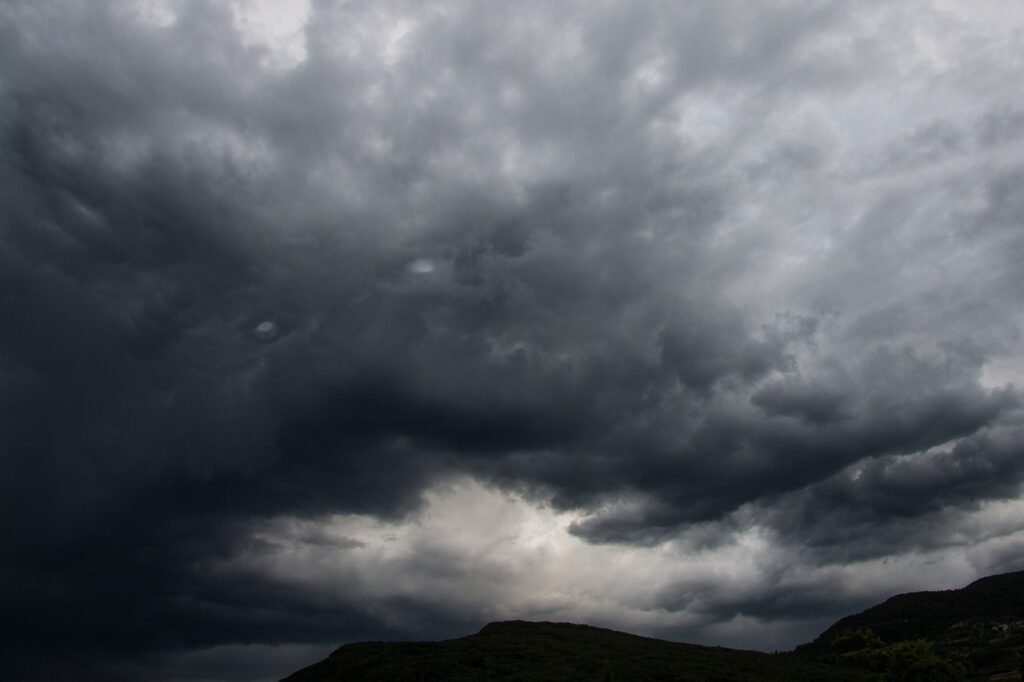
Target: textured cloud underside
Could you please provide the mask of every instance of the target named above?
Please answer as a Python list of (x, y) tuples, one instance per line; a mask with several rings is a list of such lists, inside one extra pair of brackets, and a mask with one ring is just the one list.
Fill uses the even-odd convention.
[[(104, 678), (139, 675), (120, 655), (153, 656), (155, 676), (222, 664), (191, 649), (259, 645), (270, 659), (347, 638), (451, 635), (493, 617), (581, 618), (636, 631), (749, 646), (789, 646), (829, 618), (899, 588), (956, 586), (980, 573), (1016, 568), (1024, 460), (1019, 393), (1024, 196), (1023, 11), (1013, 2), (808, 3), (575, 3), (105, 2), (14, 2), (0, 9), (0, 499), (5, 611), (31, 623), (12, 642), (23, 653), (88, 630), (65, 659)], [(183, 648), (182, 669), (165, 657)]]

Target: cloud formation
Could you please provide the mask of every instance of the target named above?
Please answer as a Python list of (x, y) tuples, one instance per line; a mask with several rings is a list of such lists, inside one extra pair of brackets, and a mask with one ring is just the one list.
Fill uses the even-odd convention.
[(1021, 467), (1021, 256), (1024, 251), (1024, 101), (1019, 94), (1022, 12), (1013, 2), (811, 3), (636, 3), (304, 2), (7, 2), (0, 10), (0, 445), (1, 607), (23, 625), (3, 645), (23, 679), (61, 673), (37, 668), (42, 652), (95, 679), (248, 677), (219, 658), (241, 650), (287, 673), (297, 655), (349, 639), (465, 634), (492, 617), (578, 618), (661, 636), (746, 646), (790, 647), (835, 616), (899, 589), (955, 586), (982, 573), (1019, 568)]

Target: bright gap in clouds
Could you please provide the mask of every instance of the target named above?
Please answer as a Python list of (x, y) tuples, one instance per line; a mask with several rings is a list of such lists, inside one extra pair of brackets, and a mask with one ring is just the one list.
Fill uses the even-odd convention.
[[(245, 46), (264, 50), (261, 66), (277, 71), (284, 71), (300, 65), (307, 57), (304, 30), (312, 9), (310, 0), (240, 0), (234, 3), (224, 5), (233, 15), (234, 27)], [(130, 10), (137, 18), (154, 27), (165, 28), (175, 23), (186, 12), (195, 12), (197, 8), (189, 4), (170, 0), (146, 0), (130, 6)]]
[[(365, 606), (373, 616), (414, 638), (429, 635), (436, 624), (417, 621), (417, 611), (443, 609), (466, 625), (449, 636), (466, 635), (490, 621), (516, 619), (580, 622), (678, 640), (765, 650), (786, 649), (816, 636), (833, 618), (819, 613), (783, 616), (771, 610), (793, 609), (801, 599), (842, 616), (851, 605), (864, 606), (901, 591), (958, 587), (1024, 546), (1024, 533), (1015, 522), (1024, 512), (1022, 499), (987, 503), (959, 520), (956, 530), (932, 547), (847, 563), (819, 563), (798, 545), (788, 544), (754, 520), (759, 512), (749, 507), (736, 511), (728, 521), (693, 525), (670, 540), (625, 552), (616, 544), (591, 544), (569, 533), (571, 525), (586, 518), (464, 477), (438, 485), (425, 494), (420, 512), (398, 522), (366, 515), (331, 515), (313, 519), (278, 517), (254, 533), (242, 552), (207, 568), (218, 575), (256, 575), (345, 606)], [(743, 602), (765, 594), (769, 595), (758, 608)]]
[(304, 29), (310, 14), (311, 8), (309, 0), (247, 0), (234, 7), (236, 25), (247, 45), (257, 46), (268, 51), (263, 65), (275, 69), (286, 70), (296, 67), (307, 58)]

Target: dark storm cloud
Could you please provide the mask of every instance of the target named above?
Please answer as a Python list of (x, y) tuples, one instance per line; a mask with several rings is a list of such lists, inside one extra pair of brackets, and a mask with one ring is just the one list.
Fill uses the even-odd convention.
[(761, 408), (770, 416), (791, 416), (815, 424), (823, 424), (844, 419), (843, 405), (851, 397), (832, 385), (810, 385), (793, 382), (777, 382), (764, 386), (751, 396), (751, 402)]
[[(334, 601), (282, 587), (265, 576), (221, 577), (205, 569), (241, 550), (261, 521), (354, 512), (398, 521), (416, 513), (429, 486), (462, 472), (584, 515), (570, 530), (590, 542), (646, 545), (755, 506), (783, 541), (804, 536), (813, 548), (863, 542), (868, 527), (894, 528), (889, 548), (920, 529), (912, 520), (1013, 496), (1019, 484), (1015, 389), (983, 381), (986, 362), (1014, 356), (1020, 167), (983, 168), (963, 205), (948, 199), (966, 180), (954, 170), (926, 188), (899, 185), (908, 169), (940, 169), (1019, 139), (1019, 108), (997, 103), (970, 128), (932, 119), (850, 172), (834, 172), (837, 133), (796, 111), (822, 93), (841, 98), (884, 76), (898, 40), (872, 32), (844, 3), (785, 3), (768, 11), (728, 2), (691, 7), (526, 5), (511, 13), (480, 5), (424, 8), (315, 2), (301, 32), (305, 58), (289, 70), (266, 67), (267, 48), (251, 43), (233, 9), (220, 3), (182, 2), (167, 25), (146, 21), (133, 3), (15, 2), (0, 8), (0, 317), (0, 463), (0, 527), (6, 555), (0, 605), (24, 625), (5, 644), (32, 656), (67, 641), (67, 660), (144, 666), (147, 653), (218, 645), (303, 643), (410, 634), (354, 595)], [(708, 603), (704, 614), (802, 615), (829, 610), (814, 586), (773, 599), (751, 591), (742, 604)], [(402, 605), (403, 614), (421, 613), (422, 635), (454, 632), (462, 617), (426, 602)], [(814, 236), (793, 231), (824, 216), (839, 222), (818, 226), (831, 245), (806, 260)], [(411, 28), (386, 47), (400, 14), (410, 14)], [(786, 263), (809, 260), (793, 277)]]
[[(1005, 431), (963, 439), (951, 448), (925, 452), (889, 460), (876, 460), (853, 468), (801, 491), (777, 506), (777, 526), (786, 533), (798, 534), (811, 547), (825, 555), (846, 560), (882, 556), (897, 549), (944, 547), (951, 542), (950, 524), (940, 523), (941, 515), (970, 508), (987, 499), (1016, 497), (1024, 478), (1019, 441)], [(915, 531), (908, 535), (908, 527)]]
[(745, 616), (768, 620), (796, 620), (815, 617), (840, 617), (859, 607), (863, 608), (866, 604), (858, 603), (843, 592), (838, 581), (823, 580), (817, 583), (799, 585), (783, 585), (780, 575), (771, 575), (766, 584), (761, 584), (750, 590), (738, 589), (733, 594), (723, 595), (720, 586), (711, 581), (664, 586), (658, 596), (658, 602), (670, 609), (687, 609), (713, 616), (717, 620), (726, 620), (738, 616)]

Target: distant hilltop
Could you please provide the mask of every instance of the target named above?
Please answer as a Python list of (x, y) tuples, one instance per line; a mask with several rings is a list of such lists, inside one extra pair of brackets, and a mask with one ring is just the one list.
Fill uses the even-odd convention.
[(1023, 571), (982, 578), (959, 590), (899, 594), (860, 613), (842, 618), (812, 641), (789, 652), (773, 654), (665, 641), (581, 624), (519, 621), (494, 622), (468, 637), (437, 642), (352, 643), (340, 647), (327, 658), (286, 678), (286, 682), (400, 681), (583, 680), (668, 680), (713, 682), (821, 680), (888, 680), (904, 682), (937, 682), (961, 680), (1023, 680), (1021, 662), (1024, 651), (1024, 575)]

